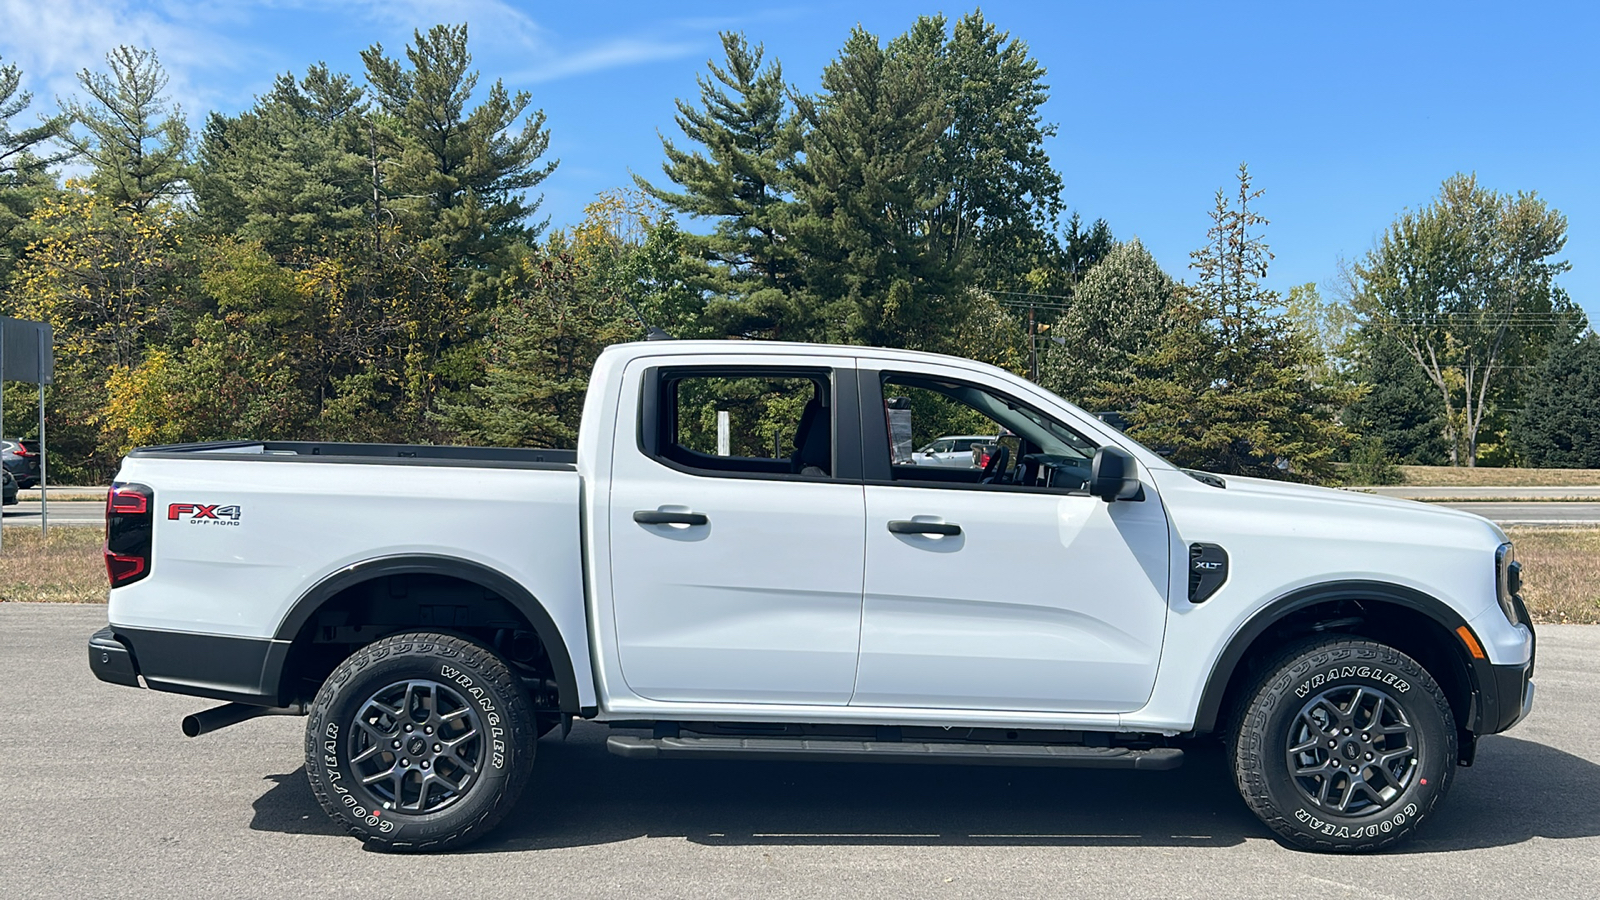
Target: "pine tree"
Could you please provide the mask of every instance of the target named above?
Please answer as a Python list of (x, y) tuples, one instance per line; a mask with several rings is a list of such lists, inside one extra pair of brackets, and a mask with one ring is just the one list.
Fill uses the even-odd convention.
[(1116, 245), (1079, 283), (1066, 310), (1049, 329), (1040, 382), (1065, 398), (1096, 411), (1112, 406), (1114, 397), (1134, 376), (1134, 359), (1151, 348), (1165, 326), (1168, 308), (1173, 304), (1179, 288), (1137, 239)]
[(1534, 467), (1600, 468), (1600, 337), (1591, 331), (1579, 338), (1556, 341), (1530, 381), (1520, 418), (1520, 443), (1528, 463)]
[(871, 345), (937, 349), (943, 346), (953, 325), (965, 313), (968, 260), (951, 252), (946, 236), (922, 227), (934, 210), (948, 198), (949, 187), (929, 184), (923, 169), (950, 120), (944, 99), (920, 60), (895, 45), (886, 50), (872, 34), (855, 28), (837, 59), (824, 70), (820, 96), (795, 98), (807, 128), (804, 161), (797, 166), (799, 196), (804, 207), (794, 229), (804, 257), (805, 288), (819, 319), (819, 337)]
[(1316, 381), (1315, 358), (1305, 337), (1282, 316), (1278, 294), (1260, 285), (1272, 255), (1257, 230), (1268, 222), (1250, 206), (1263, 193), (1253, 188), (1247, 168), (1241, 164), (1235, 196), (1218, 189), (1206, 246), (1190, 254), (1198, 279), (1171, 308), (1166, 329), (1149, 350), (1135, 357), (1136, 379), (1115, 397), (1129, 413), (1131, 434), (1168, 455), (1175, 464), (1225, 473), (1266, 477), (1327, 478), (1335, 453), (1349, 438), (1334, 414), (1354, 397), (1351, 391)]
[(21, 89), (22, 74), (16, 65), (0, 65), (0, 285), (5, 282), (26, 244), (26, 237), (21, 228), (38, 204), (56, 186), (49, 168), (62, 160), (64, 154), (50, 152), (46, 146), (60, 134), (67, 123), (64, 115), (45, 117), (38, 124), (13, 130), (13, 120), (27, 110), (32, 100), (31, 93)]
[(406, 63), (386, 56), (380, 43), (361, 53), (373, 94), (385, 121), (380, 137), (393, 157), (384, 176), (383, 189), (403, 224), (436, 245), (452, 265), (481, 270), (491, 265), (514, 242), (534, 236), (542, 226), (528, 226), (528, 220), (536, 214), (541, 200), (527, 195), (557, 168), (558, 160), (539, 164), (550, 143), (542, 109), (527, 114), (532, 96), (523, 90), (510, 95), (500, 79), (494, 82), (478, 105), (469, 109), (480, 75), (471, 68), (467, 26), (435, 25), (425, 33), (417, 31), (405, 51)]
[(699, 76), (699, 106), (678, 99), (675, 121), (685, 136), (704, 150), (682, 150), (665, 136), (663, 172), (679, 191), (661, 189), (636, 176), (638, 186), (673, 210), (715, 222), (712, 234), (685, 236), (686, 249), (710, 264), (703, 286), (731, 303), (721, 308), (720, 321), (727, 334), (744, 334), (783, 328), (772, 320), (780, 316), (783, 297), (793, 288), (795, 264), (789, 230), (793, 199), (791, 170), (800, 146), (799, 125), (788, 102), (780, 63), (765, 64), (762, 45), (751, 46), (741, 33), (721, 33), (725, 64), (707, 63), (709, 76)]
[(576, 446), (579, 420), (593, 363), (607, 344), (637, 338), (638, 322), (620, 298), (596, 288), (564, 237), (558, 233), (545, 247), (523, 253), (498, 286), (502, 300), (493, 312), (483, 383), (472, 387), (464, 397), (441, 404), (440, 419), (466, 441), (488, 445), (568, 448)]
[(368, 230), (379, 211), (374, 204), (373, 165), (363, 92), (347, 75), (332, 73), (325, 64), (316, 64), (299, 80), (288, 74), (278, 76), (271, 91), (258, 99), (252, 108), (233, 117), (212, 113), (203, 132), (194, 182), (199, 225), (210, 233), (257, 241), (279, 258)]
[(1448, 461), (1443, 423), (1433, 398), (1433, 386), (1421, 368), (1392, 336), (1380, 331), (1358, 333), (1358, 353), (1352, 377), (1366, 392), (1347, 407), (1342, 419), (1355, 434), (1379, 440), (1385, 452), (1402, 464), (1423, 465), (1442, 465)]
[(1025, 43), (998, 29), (977, 10), (958, 19), (950, 29), (944, 16), (920, 16), (904, 36), (892, 43), (889, 50), (924, 68), (940, 96), (948, 123), (926, 160), (923, 176), (930, 191), (943, 193), (943, 201), (929, 212), (928, 228), (940, 234), (946, 252), (955, 258), (970, 254), (973, 282), (988, 289), (1026, 290), (1029, 272), (1047, 264), (1056, 251), (1051, 230), (1061, 207), (1062, 183), (1043, 146), (1056, 132), (1056, 126), (1044, 122), (1040, 111), (1048, 96), (1044, 69), (1032, 58)]
[(190, 131), (179, 106), (169, 103), (165, 93), (170, 80), (153, 51), (122, 45), (106, 55), (109, 74), (81, 70), (77, 79), (88, 100), (66, 99), (58, 104), (69, 116), (74, 127), (62, 133), (64, 143), (93, 166), (87, 184), (115, 207), (143, 215), (152, 205), (173, 200), (188, 190)]

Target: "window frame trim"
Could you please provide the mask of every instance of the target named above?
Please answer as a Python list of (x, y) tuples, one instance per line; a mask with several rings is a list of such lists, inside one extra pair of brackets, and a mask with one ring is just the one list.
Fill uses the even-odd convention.
[[(648, 460), (669, 469), (692, 476), (813, 484), (861, 484), (862, 445), (860, 427), (858, 368), (831, 363), (821, 365), (781, 364), (694, 363), (651, 365), (641, 372), (638, 414), (635, 425), (635, 448)], [(694, 376), (739, 378), (764, 376), (815, 379), (819, 376), (826, 381), (832, 401), (825, 409), (832, 417), (831, 437), (834, 473), (823, 477), (809, 476), (796, 473), (746, 472), (691, 466), (663, 456), (660, 448), (666, 424), (662, 411), (663, 391), (673, 382)]]
[[(885, 379), (897, 374), (948, 381), (1000, 396), (1074, 432), (1097, 449), (1108, 446), (1044, 411), (1036, 405), (1019, 399), (1012, 392), (999, 390), (968, 377), (877, 366), (860, 366), (856, 371), (860, 395), (862, 472), (864, 484), (875, 486), (982, 491), (1005, 494), (1036, 494), (1060, 497), (1092, 497), (1088, 490), (1021, 485), (1004, 485), (928, 480), (906, 480), (894, 478), (889, 446), (888, 422), (885, 416), (868, 414), (872, 410), (882, 410), (884, 401), (883, 386)], [(878, 446), (882, 452), (874, 454), (869, 448)]]

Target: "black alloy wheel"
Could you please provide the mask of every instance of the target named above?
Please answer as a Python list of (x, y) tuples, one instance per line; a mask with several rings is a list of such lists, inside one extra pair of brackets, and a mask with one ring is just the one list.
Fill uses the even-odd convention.
[(1301, 708), (1289, 727), (1287, 763), (1304, 800), (1329, 813), (1350, 816), (1378, 812), (1391, 806), (1411, 784), (1417, 763), (1414, 731), (1399, 703), (1383, 691), (1370, 687), (1347, 685), (1318, 693)]
[(408, 633), (387, 637), (356, 651), (330, 674), (313, 703), (306, 734), (306, 768), (311, 787), (326, 813), (374, 850), (433, 851), (459, 848), (489, 832), (515, 804), (526, 783), (538, 739), (530, 703), (519, 678), (492, 650), (462, 637), (429, 633)]
[(467, 794), (486, 761), (487, 728), (477, 707), (452, 686), (431, 680), (409, 680), (388, 685), (371, 695), (355, 716), (354, 727), (348, 732), (350, 764), (359, 782), (385, 810), (421, 815), (440, 811)]

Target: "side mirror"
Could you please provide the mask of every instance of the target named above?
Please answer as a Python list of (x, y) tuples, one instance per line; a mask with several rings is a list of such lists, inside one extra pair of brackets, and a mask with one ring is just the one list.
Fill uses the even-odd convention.
[(1129, 500), (1142, 499), (1142, 486), (1137, 474), (1137, 465), (1132, 455), (1118, 447), (1105, 446), (1098, 449), (1093, 459), (1088, 487), (1089, 493), (1109, 503), (1118, 500)]

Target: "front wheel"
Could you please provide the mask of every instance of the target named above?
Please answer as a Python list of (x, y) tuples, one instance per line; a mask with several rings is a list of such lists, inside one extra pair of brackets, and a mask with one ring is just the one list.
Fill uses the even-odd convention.
[(393, 635), (358, 650), (336, 668), (321, 688), (313, 704), (306, 732), (306, 770), (315, 796), (330, 816), (374, 849), (405, 851), (448, 850), (464, 845), (491, 830), (515, 804), (527, 780), (536, 745), (535, 723), (526, 693), (508, 665), (487, 648), (459, 637), (426, 632)]
[(1383, 849), (1408, 837), (1444, 797), (1457, 764), (1457, 731), (1449, 702), (1435, 680), (1418, 662), (1390, 646), (1358, 639), (1337, 638), (1314, 641), (1289, 650), (1270, 665), (1245, 699), (1230, 737), (1229, 755), (1242, 796), (1255, 813), (1286, 842), (1299, 848), (1332, 852), (1362, 852)]

